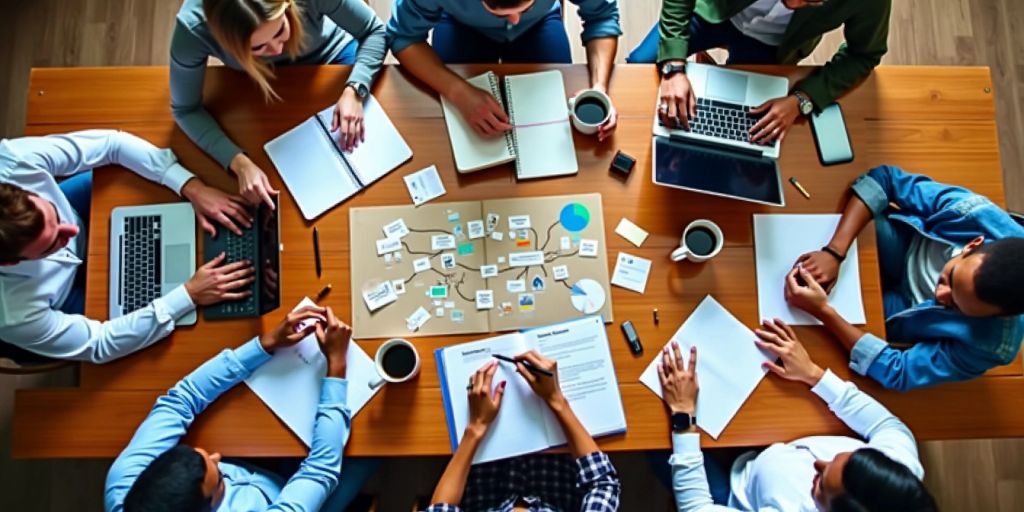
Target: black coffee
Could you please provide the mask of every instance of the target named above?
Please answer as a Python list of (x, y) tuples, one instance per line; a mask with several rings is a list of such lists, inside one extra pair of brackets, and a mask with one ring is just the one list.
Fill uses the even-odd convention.
[(392, 378), (401, 379), (407, 376), (414, 370), (416, 361), (416, 356), (413, 350), (409, 346), (402, 344), (396, 344), (389, 347), (382, 357), (382, 366), (386, 374)]
[(584, 123), (594, 125), (600, 124), (607, 117), (607, 112), (604, 104), (599, 100), (595, 98), (584, 98), (574, 105), (577, 118)]
[(707, 228), (703, 227), (695, 227), (686, 233), (685, 238), (685, 245), (689, 248), (691, 252), (699, 256), (705, 256), (711, 254), (714, 250), (717, 244), (717, 240), (713, 232)]

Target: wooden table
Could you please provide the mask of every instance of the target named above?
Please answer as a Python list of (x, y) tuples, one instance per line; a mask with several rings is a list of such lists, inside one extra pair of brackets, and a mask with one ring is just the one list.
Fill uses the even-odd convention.
[[(656, 187), (651, 182), (651, 124), (658, 80), (653, 66), (617, 66), (610, 91), (620, 114), (617, 134), (607, 143), (575, 134), (580, 170), (578, 176), (517, 183), (510, 165), (465, 176), (456, 174), (438, 98), (394, 66), (386, 68), (373, 91), (413, 149), (412, 161), (318, 220), (324, 264), (323, 280), (316, 280), (309, 231), (290, 194), (282, 193), (283, 309), (259, 319), (206, 323), (179, 329), (170, 338), (136, 354), (102, 366), (82, 364), (79, 388), (19, 390), (16, 395), (13, 453), (16, 457), (110, 457), (118, 454), (159, 395), (202, 362), (223, 349), (236, 346), (278, 322), (285, 310), (329, 281), (334, 290), (324, 303), (350, 316), (348, 208), (410, 203), (401, 176), (436, 163), (448, 192), (440, 201), (595, 192), (603, 193), (609, 255), (623, 249), (655, 261), (645, 296), (613, 287), (616, 320), (633, 320), (648, 351), (640, 357), (631, 355), (616, 325), (607, 326), (628, 423), (628, 433), (599, 441), (604, 450), (642, 450), (669, 446), (667, 418), (660, 400), (637, 381), (641, 371), (702, 298), (710, 293), (749, 327), (758, 323), (751, 214), (761, 212), (837, 212), (848, 196), (848, 183), (872, 166), (887, 162), (968, 187), (1004, 203), (988, 68), (882, 67), (842, 101), (857, 158), (852, 164), (821, 168), (807, 124), (794, 127), (785, 140), (781, 166), (786, 177), (796, 176), (813, 196), (808, 201), (787, 184), (785, 210)], [(167, 68), (33, 69), (28, 104), (28, 135), (98, 127), (122, 128), (175, 151), (183, 164), (208, 182), (231, 192), (235, 181), (187, 139), (170, 117)], [(900, 415), (921, 439), (1024, 436), (1024, 374), (1020, 359), (979, 379), (901, 394), (885, 391), (871, 381), (854, 376), (853, 380)], [(213, 114), (278, 187), (284, 190), (261, 145), (336, 99), (349, 70), (345, 66), (282, 68), (275, 86), (285, 102), (265, 104), (248, 77), (220, 67), (208, 70), (205, 98)], [(436, 370), (428, 357), (436, 348), (472, 339), (465, 336), (440, 336), (413, 340), (427, 361), (415, 382), (388, 386), (355, 418), (347, 452), (351, 455), (433, 455), (450, 453)], [(804, 386), (766, 377), (717, 442), (705, 437), (704, 444), (722, 446), (761, 445), (811, 434), (844, 434), (850, 432)], [(305, 446), (242, 384), (218, 399), (194, 424), (186, 441), (231, 456), (293, 456), (305, 454)], [(122, 169), (102, 169), (95, 176), (90, 238), (87, 314), (98, 319), (106, 315), (109, 219), (112, 206), (177, 200), (173, 194)], [(668, 258), (687, 222), (700, 217), (714, 219), (726, 232), (725, 250), (709, 264), (671, 263)], [(874, 235), (870, 227), (860, 238), (861, 275), (869, 332), (885, 336)], [(848, 354), (822, 328), (796, 329), (816, 361), (849, 379)], [(639, 250), (611, 231), (623, 216), (652, 232)], [(638, 158), (633, 176), (622, 180), (607, 170), (616, 148)], [(588, 85), (584, 66), (560, 66), (569, 92)], [(508, 65), (496, 69), (501, 74), (550, 69), (554, 66)], [(808, 68), (773, 67), (760, 70), (798, 79)], [(484, 71), (481, 65), (458, 68), (466, 76)], [(359, 342), (372, 355), (380, 340)], [(653, 325), (652, 307), (660, 309), (661, 325)]]

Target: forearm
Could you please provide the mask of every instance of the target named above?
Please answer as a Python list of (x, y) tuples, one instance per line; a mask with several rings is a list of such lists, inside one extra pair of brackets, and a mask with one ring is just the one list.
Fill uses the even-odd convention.
[(485, 432), (481, 429), (470, 426), (466, 430), (462, 440), (440, 479), (431, 499), (431, 503), (456, 505), (460, 504), (471, 467), (473, 458), (480, 444)]
[(410, 45), (395, 55), (401, 65), (418, 79), (424, 82), (441, 96), (451, 97), (457, 88), (466, 84), (464, 79), (447, 68), (432, 48), (425, 42), (418, 42)]
[(607, 92), (615, 56), (617, 51), (618, 37), (602, 37), (590, 40), (586, 45), (589, 75), (591, 87), (602, 91)]
[(847, 254), (852, 244), (859, 234), (867, 225), (872, 220), (873, 216), (866, 204), (856, 194), (851, 194), (844, 210), (840, 221), (831, 240), (828, 242), (828, 246), (843, 255)]
[(570, 405), (564, 396), (559, 396), (550, 406), (562, 429), (566, 436), (569, 446), (574, 458), (579, 458), (600, 450), (589, 433), (572, 410)]
[(690, 35), (690, 27), (695, 1), (691, 0), (664, 0), (658, 22), (659, 38), (659, 43), (657, 60), (658, 64), (670, 60), (685, 60), (689, 53), (688, 46)]
[(851, 351), (857, 342), (865, 333), (851, 324), (842, 317), (835, 309), (830, 306), (826, 306), (824, 310), (813, 315), (841, 342), (841, 343), (846, 350)]

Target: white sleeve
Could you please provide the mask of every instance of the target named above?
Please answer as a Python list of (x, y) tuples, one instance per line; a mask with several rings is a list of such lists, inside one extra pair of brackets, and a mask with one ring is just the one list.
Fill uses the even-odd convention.
[(164, 185), (180, 195), (181, 189), (194, 175), (179, 164), (175, 155), (170, 149), (161, 149), (134, 135), (116, 130), (86, 130), (76, 132), (38, 137), (25, 137), (3, 141), (4, 147), (12, 158), (17, 160), (11, 167), (9, 181), (19, 184), (24, 180), (31, 180), (34, 172), (43, 171), (54, 177), (65, 177), (100, 166), (115, 164), (128, 168), (148, 180)]
[(877, 449), (896, 461), (906, 466), (919, 478), (924, 478), (924, 469), (920, 462), (915, 439), (912, 433), (904, 423), (876, 400), (856, 387), (853, 383), (844, 381), (828, 369), (822, 378), (812, 389), (847, 426), (865, 439), (870, 447)]
[(672, 433), (673, 452), (669, 459), (672, 475), (672, 483), (678, 512), (711, 511), (730, 511), (735, 509), (719, 505), (713, 503), (705, 471), (698, 433)]
[(41, 303), (31, 310), (23, 321), (0, 328), (0, 338), (11, 342), (22, 348), (51, 358), (87, 361), (94, 363), (104, 363), (140, 350), (162, 339), (173, 331), (175, 321), (196, 308), (183, 284), (162, 297), (156, 299), (148, 305), (127, 315), (108, 321), (93, 320), (81, 315), (64, 313)]

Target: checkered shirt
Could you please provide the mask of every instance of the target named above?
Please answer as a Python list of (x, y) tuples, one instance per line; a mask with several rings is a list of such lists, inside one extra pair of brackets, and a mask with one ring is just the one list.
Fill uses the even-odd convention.
[(620, 490), (620, 483), (614, 467), (604, 452), (594, 452), (574, 461), (566, 455), (533, 455), (493, 462), (474, 466), (469, 475), (461, 506), (442, 503), (432, 505), (423, 512), (510, 512), (518, 501), (525, 503), (529, 512), (612, 512), (618, 510)]

